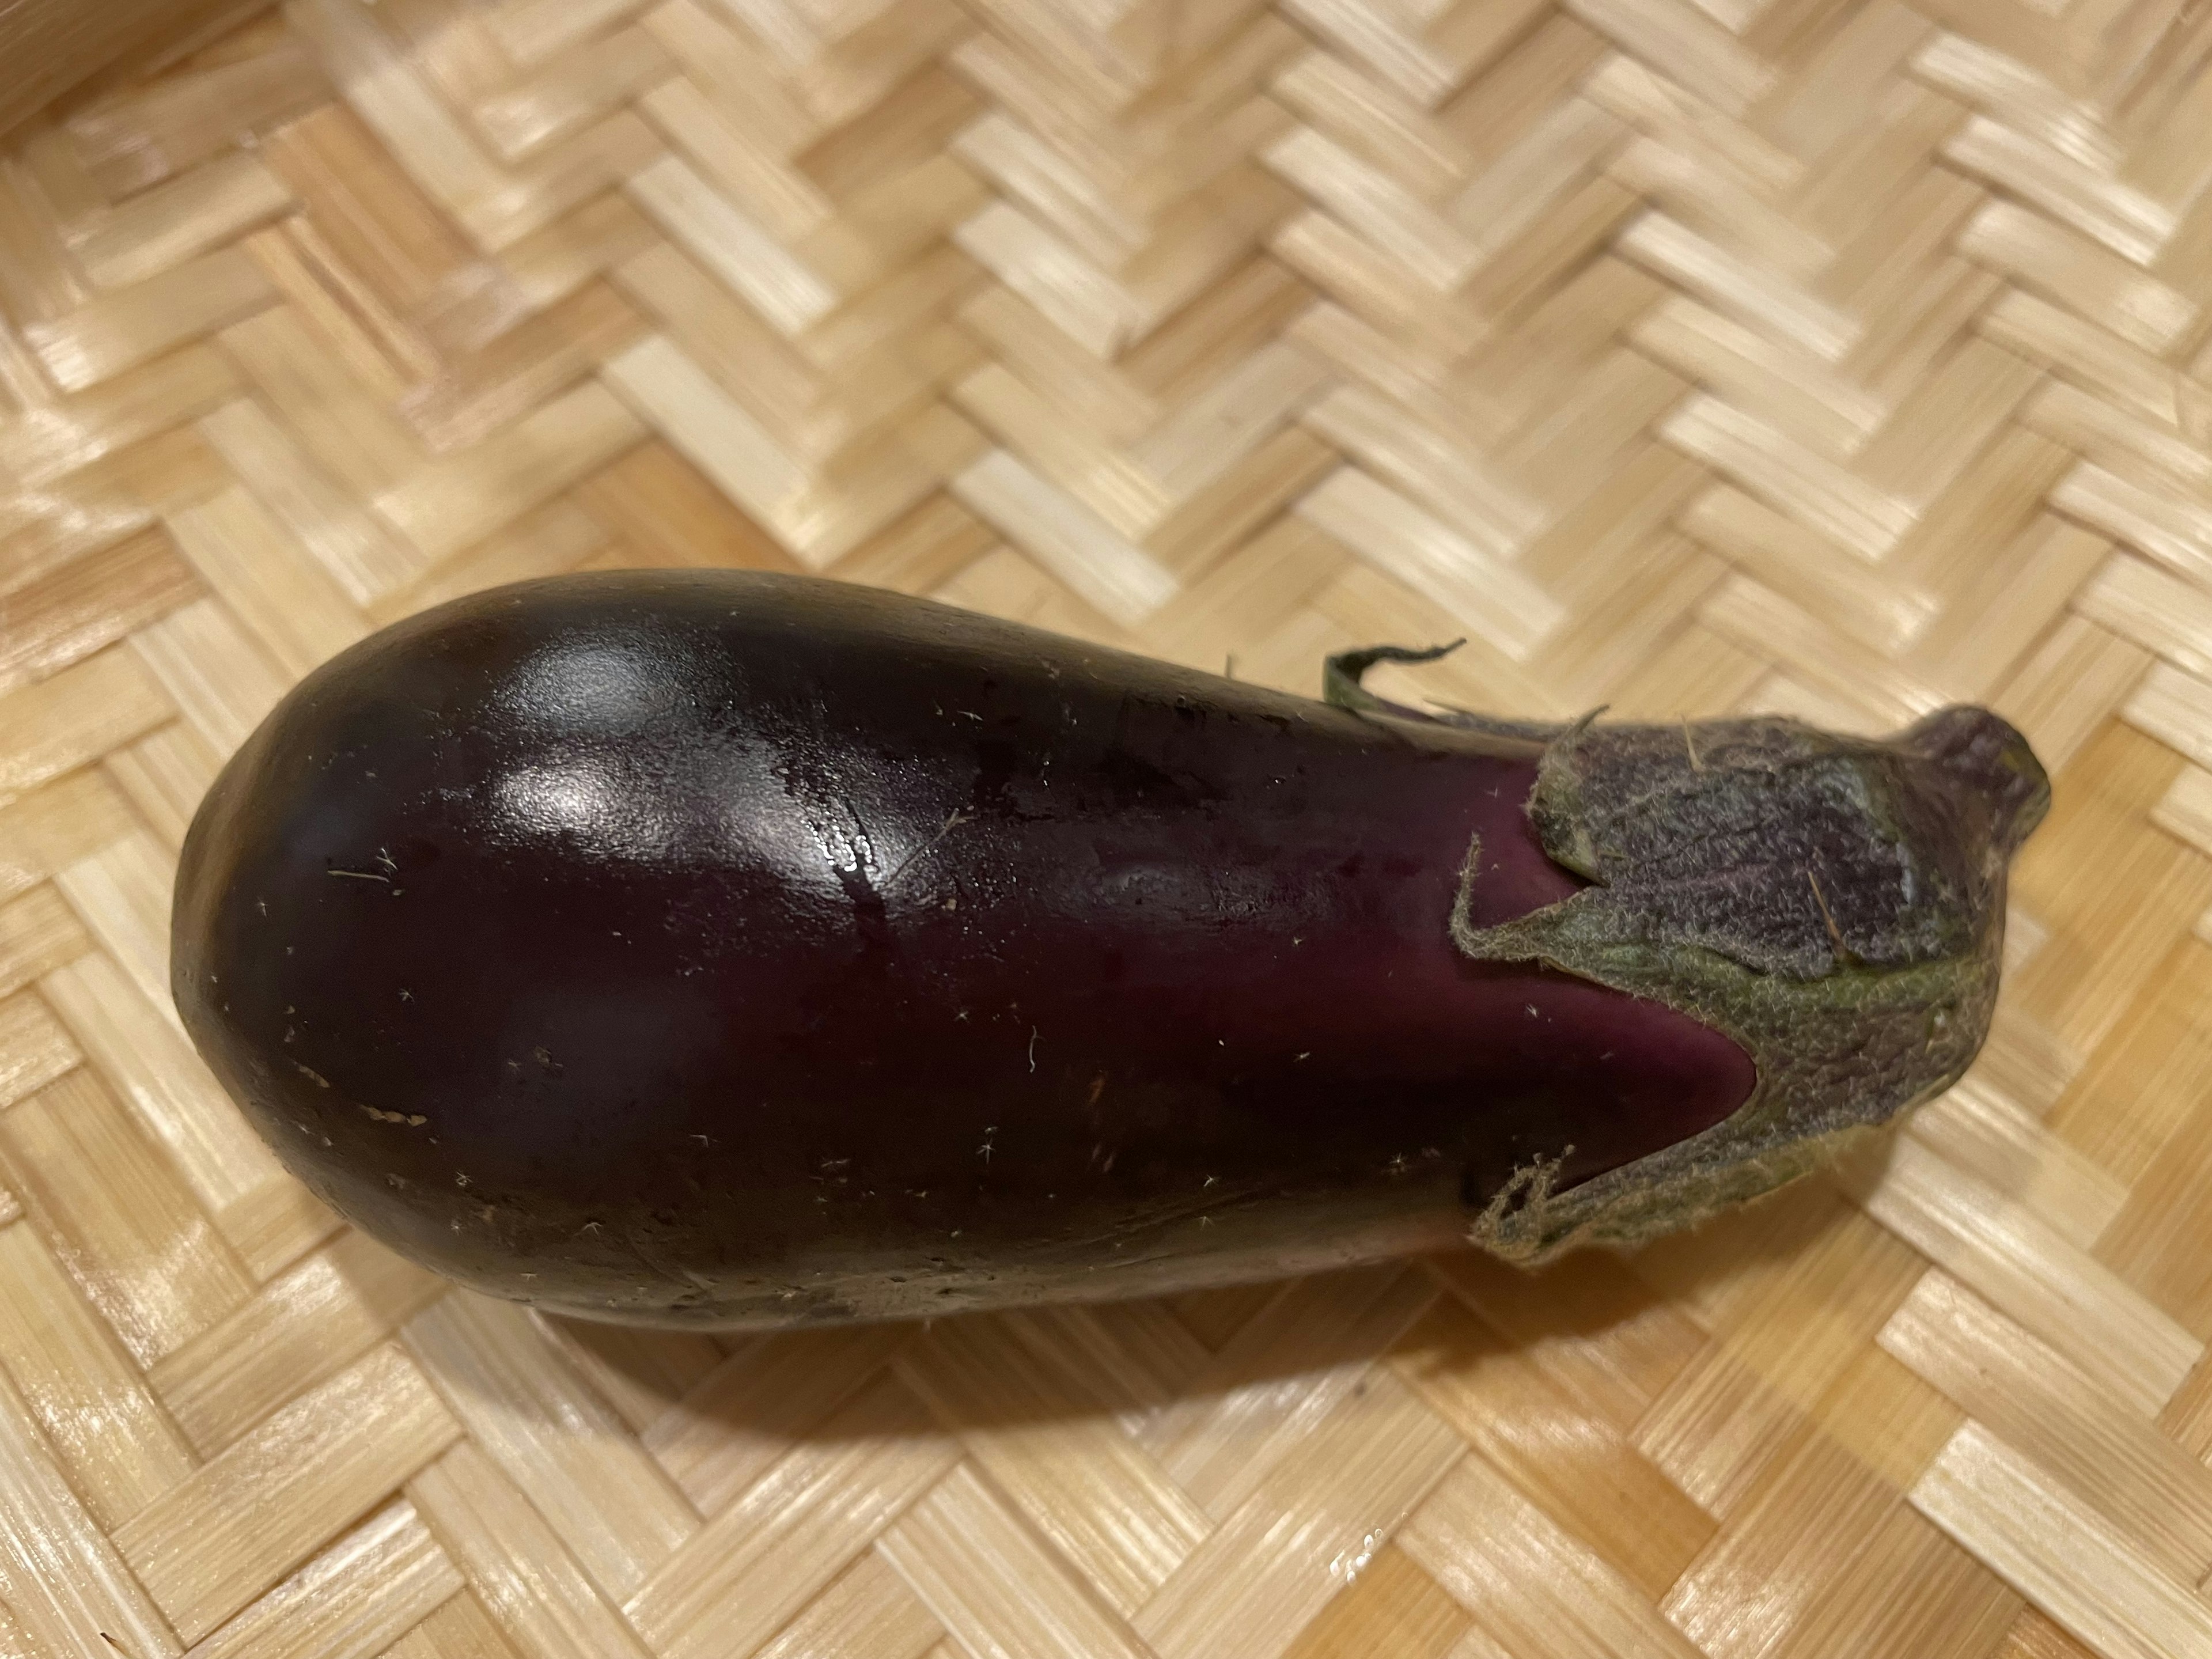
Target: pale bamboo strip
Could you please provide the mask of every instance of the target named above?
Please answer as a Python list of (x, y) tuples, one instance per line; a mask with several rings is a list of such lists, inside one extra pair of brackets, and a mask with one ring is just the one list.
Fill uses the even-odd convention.
[(1410, 1333), (1395, 1367), (1425, 1402), (1530, 1499), (1650, 1598), (1662, 1595), (1712, 1537), (1717, 1522), (1630, 1443), (1621, 1426), (1595, 1413), (1535, 1355), (1517, 1350), (1456, 1304), (1434, 1311)]
[(582, 477), (641, 439), (643, 429), (616, 398), (598, 386), (586, 386), (565, 395), (468, 452), (441, 460), (376, 498), (375, 507), (433, 560), (455, 553)]
[(1103, 613), (1125, 625), (1139, 622), (1163, 605), (1177, 591), (1176, 579), (1146, 552), (1116, 535), (1111, 527), (1056, 490), (1004, 451), (994, 451), (953, 481), (953, 492), (963, 503), (1025, 550)]
[(210, 1456), (229, 1446), (285, 1404), (317, 1387), (386, 1338), (421, 1304), (440, 1293), (440, 1283), (360, 1235), (349, 1231), (266, 1285), (252, 1300), (148, 1369), (147, 1380), (199, 1453)]
[(1446, 526), (1354, 467), (1341, 468), (1297, 504), (1299, 514), (1389, 574), (1430, 598), (1510, 658), (1523, 661), (1558, 628), (1564, 617), (1562, 606), (1510, 567), (1493, 561)]
[(88, 389), (276, 301), (276, 293), (248, 257), (235, 248), (224, 248), (88, 302), (58, 322), (33, 325), (24, 336), (55, 381), (69, 392)]
[(2038, 1216), (2077, 1248), (2090, 1249), (2124, 1201), (2127, 1189), (2118, 1180), (2043, 1126), (2031, 1113), (1989, 1086), (1971, 1079), (1913, 1115), (1907, 1132), (1931, 1146), (1947, 1161)]
[[(340, 585), (354, 605), (363, 605), (421, 574), (421, 558), (329, 479), (289, 434), (252, 401), (238, 400), (203, 418), (198, 428), (273, 517), (295, 536)], [(343, 630), (353, 620), (328, 599), (311, 593)], [(221, 535), (228, 519), (207, 526)]]
[(0, 1304), (0, 1359), (100, 1526), (111, 1531), (190, 1474), (194, 1462), (179, 1433), (146, 1389), (129, 1358), (27, 1223), (18, 1221), (0, 1228), (0, 1272), (10, 1292)]
[(332, 1545), (191, 1650), (192, 1659), (367, 1659), (385, 1651), (462, 1589), (461, 1577), (404, 1500), (389, 1505)]
[(958, 1438), (975, 1464), (1123, 1618), (1141, 1607), (1212, 1528), (1206, 1513), (1111, 1419), (1091, 1410), (1091, 1401), (1054, 1386), (1056, 1378), (1007, 1335), (968, 1322), (948, 1322), (908, 1348), (896, 1361), (896, 1372)]
[(140, 1365), (148, 1364), (179, 1346), (251, 1295), (251, 1280), (167, 1164), (138, 1131), (131, 1115), (89, 1068), (81, 1068), (13, 1106), (0, 1121), (0, 1164), (41, 1232)]
[(1773, 1651), (1782, 1659), (1839, 1659), (1885, 1650), (1924, 1656), (1995, 1654), (2008, 1629), (2017, 1627), (2021, 1599), (2005, 1583), (1918, 1513), (1900, 1504), (1889, 1512), (1863, 1553), (1830, 1581)]
[(388, 1345), (272, 1416), (117, 1530), (116, 1543), (182, 1636), (195, 1641), (236, 1613), (285, 1571), (449, 1445), (460, 1431), (404, 1352)]
[(63, 777), (0, 810), (0, 896), (12, 897), (120, 837), (132, 827), (127, 805), (98, 773), (82, 772)]
[(1772, 1456), (1729, 1514), (1728, 1523), (1659, 1603), (1662, 1611), (1712, 1659), (1739, 1659), (1768, 1650), (1807, 1613), (1841, 1568), (1876, 1535), (1898, 1502), (1893, 1489), (1839, 1443), (1819, 1432), (1801, 1432)]
[(1225, 1519), (1359, 1385), (1369, 1367), (1417, 1321), (1433, 1298), (1423, 1275), (1385, 1267), (1305, 1280), (1270, 1297), (1203, 1366), (1181, 1382), (1179, 1400), (1147, 1422), (1142, 1436), (1184, 1490), (1217, 1519)]
[(2086, 462), (2076, 468), (2051, 498), (2057, 507), (2157, 559), (2199, 585), (2212, 580), (2212, 505), (2193, 492), (2160, 478), (2138, 465), (2122, 473)]
[(2039, 648), (1993, 696), (1992, 706), (2027, 733), (2048, 763), (2062, 764), (2073, 756), (2103, 720), (2127, 700), (2149, 663), (2148, 653), (2082, 619), (2071, 617), (2063, 620)]
[(2175, 225), (2172, 213), (2148, 196), (1987, 117), (1975, 116), (1945, 148), (1945, 157), (1962, 168), (1980, 174), (2082, 230), (2138, 264), (2153, 259)]
[(697, 1530), (698, 1518), (655, 1464), (640, 1450), (611, 1413), (567, 1366), (542, 1330), (520, 1308), (474, 1297), (446, 1297), (414, 1317), (404, 1327), (405, 1343), (474, 1439), (531, 1499), (611, 1600), (635, 1590)]
[(590, 1387), (616, 1409), (631, 1430), (642, 1433), (681, 1403), (724, 1360), (724, 1350), (707, 1334), (611, 1326), (537, 1313), (533, 1321), (564, 1356), (580, 1370)]
[(248, 1225), (259, 1194), (287, 1178), (165, 1012), (167, 1001), (157, 1006), (106, 952), (94, 951), (45, 976), (40, 990), (70, 1033), (127, 1100), (140, 1124), (160, 1144), (256, 1277), (263, 1279), (296, 1255), (299, 1241), (286, 1234), (264, 1234)]
[(229, 610), (212, 598), (183, 608), (133, 637), (132, 647), (149, 669), (155, 695), (166, 707), (170, 700), (214, 755), (226, 760), (252, 732), (284, 690), (285, 684), (261, 648), (247, 637)]
[(30, 1653), (100, 1653), (106, 1633), (133, 1653), (173, 1659), (183, 1650), (180, 1644), (107, 1534), (85, 1510), (50, 1456), (12, 1382), (0, 1375), (0, 1594), (23, 1634), (37, 1645)]
[(902, 1384), (887, 1376), (859, 1395), (813, 1438), (798, 1444), (752, 1488), (714, 1517), (624, 1606), (631, 1621), (657, 1652), (679, 1656), (750, 1651), (802, 1607), (957, 1460), (951, 1444), (928, 1432), (920, 1407)]
[(1933, 1269), (1881, 1333), (1882, 1346), (1954, 1399), (1976, 1421), (2120, 1525), (2148, 1560), (2177, 1578), (2193, 1581), (2212, 1568), (2212, 1473), (2145, 1420), (2124, 1409), (2088, 1376), (1938, 1271)]
[(416, 1624), (402, 1639), (385, 1650), (394, 1659), (520, 1659), (519, 1653), (473, 1594), (465, 1591), (450, 1597)]
[[(1635, 1443), (1699, 1502), (1735, 1522), (1738, 1506), (1766, 1474), (1772, 1457), (1786, 1455), (1802, 1420), (1872, 1340), (1919, 1276), (1921, 1259), (1858, 1213), (1815, 1188), (1773, 1212), (1787, 1255), (1763, 1262), (1755, 1252), (1734, 1290), (1732, 1305), (1714, 1311), (1717, 1340), (1687, 1366), (1636, 1427)], [(1746, 1227), (1732, 1241), (1739, 1247), (1764, 1242)]]
[(1656, 1659), (1696, 1659), (1700, 1651), (1631, 1583), (1566, 1534), (1477, 1455), (1465, 1458), (1406, 1524), (1401, 1540), (1406, 1553), (1472, 1613), (1494, 1649), (1533, 1659), (1560, 1659), (1604, 1653), (1651, 1655)]
[(2197, 1358), (2203, 1344), (2039, 1220), (1990, 1192), (1918, 1142), (1900, 1139), (1887, 1169), (1856, 1192), (1869, 1212), (2143, 1413), (2162, 1406)]
[(127, 797), (141, 820), (171, 849), (179, 848), (193, 814), (219, 771), (221, 758), (195, 730), (179, 720), (106, 757), (101, 769)]
[(1686, 1307), (1663, 1301), (1620, 1259), (1597, 1253), (1571, 1255), (1536, 1274), (1523, 1273), (1474, 1253), (1457, 1253), (1429, 1260), (1426, 1267), (1485, 1323), (1525, 1352), (1559, 1390), (1595, 1416), (1626, 1432), (1632, 1429), (1704, 1347), (1708, 1335)]
[(1464, 1455), (1464, 1446), (1395, 1379), (1376, 1372), (1364, 1391), (1346, 1396), (1291, 1455), (1275, 1465), (1249, 1497), (1183, 1563), (1133, 1623), (1164, 1659), (1204, 1654), (1233, 1659), (1275, 1652), (1359, 1571), (1428, 1491)]
[(1915, 1506), (1988, 1563), (2014, 1587), (2103, 1655), (2119, 1659), (2163, 1659), (2212, 1641), (2212, 1611), (2186, 1587), (2164, 1577), (2134, 1553), (2108, 1523), (2049, 1483), (2037, 1466), (1974, 1424), (1962, 1429), (1911, 1494)]
[(809, 1659), (815, 1654), (836, 1654), (842, 1659), (919, 1659), (938, 1645), (941, 1627), (928, 1608), (907, 1588), (880, 1551), (864, 1553), (761, 1651), (762, 1659)]
[(140, 830), (119, 839), (60, 872), (55, 882), (96, 941), (127, 977), (146, 1005), (167, 1019), (175, 1019), (168, 984), (167, 928), (173, 890), (173, 866), (167, 852), (152, 836)]
[(1012, 1513), (972, 1469), (964, 1465), (953, 1470), (903, 1516), (877, 1545), (879, 1551), (963, 1650), (981, 1659), (1017, 1659), (1017, 1656), (1098, 1656), (1100, 1659), (1145, 1659), (1147, 1649), (1120, 1620), (1098, 1607), (1066, 1566), (1041, 1548)]
[(811, 1431), (878, 1371), (908, 1337), (897, 1327), (873, 1327), (845, 1331), (790, 1334), (759, 1340), (732, 1354), (642, 1434), (641, 1443), (703, 1515), (714, 1515), (752, 1486), (787, 1450), (791, 1441)]
[(153, 728), (175, 712), (161, 688), (129, 651), (119, 647), (105, 652), (46, 679), (0, 696), (0, 799), (11, 799), (57, 775), (88, 763), (114, 745)]
[(36, 993), (27, 990), (0, 999), (0, 1108), (5, 1107), (57, 1080), (82, 1062), (82, 1055)]
[(2212, 764), (2212, 682), (2162, 663), (2144, 677), (2124, 710), (2130, 723), (2203, 765)]
[(408, 1483), (407, 1495), (495, 1620), (520, 1654), (553, 1659), (646, 1659), (647, 1651), (629, 1625), (597, 1591), (591, 1580), (528, 1500), (473, 1443), (465, 1440)]
[(1662, 428), (1668, 441), (1720, 471), (1741, 480), (1779, 510), (1863, 557), (1876, 561), (1886, 556), (1912, 523), (1912, 511), (1849, 471), (1802, 450), (1785, 435), (1711, 398), (1692, 398)]
[(52, 884), (42, 884), (0, 907), (0, 991), (10, 991), (74, 961), (92, 948), (92, 942), (70, 907)]
[(139, 196), (104, 220), (77, 247), (77, 257), (91, 282), (100, 289), (124, 289), (228, 241), (292, 205), (292, 193), (256, 156), (241, 153), (220, 158)]

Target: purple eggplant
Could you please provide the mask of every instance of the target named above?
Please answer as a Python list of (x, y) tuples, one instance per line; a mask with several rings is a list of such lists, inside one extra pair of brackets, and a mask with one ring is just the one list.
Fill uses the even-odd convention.
[(1389, 647), (1333, 659), (1320, 703), (902, 597), (817, 580), (713, 571), (568, 577), (495, 591), (430, 611), (362, 641), (296, 687), (227, 766), (188, 835), (175, 896), (173, 989), (199, 1051), (292, 1170), (341, 1213), (421, 1263), (483, 1291), (599, 1319), (725, 1326), (928, 1315), (1031, 1301), (1163, 1293), (1474, 1242), (1519, 1260), (1662, 1232), (1775, 1185), (1959, 1076), (1983, 1040), (1996, 984), (2007, 860), (2045, 809), (2047, 782), (2019, 734), (1984, 711), (1949, 708), (1885, 741), (1833, 737), (1784, 720), (1545, 727), (1386, 705), (1359, 684)]

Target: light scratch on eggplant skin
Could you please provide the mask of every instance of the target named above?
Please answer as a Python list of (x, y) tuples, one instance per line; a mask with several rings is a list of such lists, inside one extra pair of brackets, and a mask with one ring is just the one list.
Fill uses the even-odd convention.
[(388, 875), (370, 872), (331, 868), (325, 872), (331, 877), (368, 880), (390, 885), (391, 878)]
[(883, 880), (878, 888), (878, 892), (888, 892), (916, 861), (933, 850), (957, 827), (971, 820), (975, 815), (963, 809), (957, 809), (948, 815), (944, 823), (930, 839), (910, 852)]

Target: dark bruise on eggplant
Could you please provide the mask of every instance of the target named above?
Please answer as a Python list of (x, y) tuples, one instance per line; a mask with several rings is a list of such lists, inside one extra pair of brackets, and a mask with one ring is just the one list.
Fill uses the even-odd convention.
[(1166, 1292), (1475, 1241), (1516, 1259), (1651, 1236), (1800, 1174), (1838, 1144), (1954, 1081), (1986, 1031), (2001, 949), (2005, 862), (2045, 810), (2045, 781), (2018, 734), (1981, 710), (1948, 709), (1886, 741), (1838, 738), (1783, 720), (1552, 727), (1401, 708), (1359, 684), (1389, 647), (1333, 660), (1319, 703), (905, 598), (811, 579), (719, 572), (556, 578), (458, 600), (364, 641), (296, 687), (225, 769), (189, 833), (177, 887), (172, 985), (195, 1043), (289, 1167), (345, 1216), (428, 1266), (485, 1291), (599, 1318), (721, 1325), (923, 1315), (1038, 1300)]

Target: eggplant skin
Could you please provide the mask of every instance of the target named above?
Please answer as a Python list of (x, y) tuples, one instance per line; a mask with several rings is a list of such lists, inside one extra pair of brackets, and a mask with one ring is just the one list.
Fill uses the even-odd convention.
[[(1707, 982), (1730, 941), (1707, 930), (1679, 947), (1589, 902), (1639, 889), (1636, 847), (1608, 866), (1604, 790), (1616, 772), (1650, 792), (1607, 733), (1440, 720), (1373, 703), (1340, 664), (1334, 708), (871, 589), (755, 572), (572, 576), (493, 591), (427, 612), (362, 641), (297, 686), (223, 770), (188, 834), (176, 890), (172, 974), (177, 1007), (202, 1054), (291, 1170), (345, 1217), (423, 1264), (480, 1290), (589, 1317), (750, 1327), (1171, 1291), (1479, 1240), (1526, 1257), (1586, 1237), (1642, 1236), (1700, 1212), (1711, 1190), (1795, 1174), (1776, 1153), (1773, 1032)], [(1846, 788), (1959, 916), (1882, 956), (1885, 864), (1850, 865), (1850, 830), (1813, 811), (1852, 939), (1757, 970), (1820, 1010), (1852, 975), (1887, 984), (1993, 957), (2004, 862), (2029, 809), (1909, 744), (1865, 749), (1904, 781)], [(1962, 1069), (1988, 1018), (1972, 975), (1912, 993), (1963, 1030), (1812, 1087), (1811, 1140), (1889, 1115)], [(1721, 1171), (1710, 1152), (1752, 1121), (1756, 1143)], [(1766, 926), (1789, 934), (1792, 902), (1762, 902)], [(1685, 949), (1697, 958), (1679, 996), (1663, 979)], [(1697, 788), (1740, 770), (1703, 758)]]

